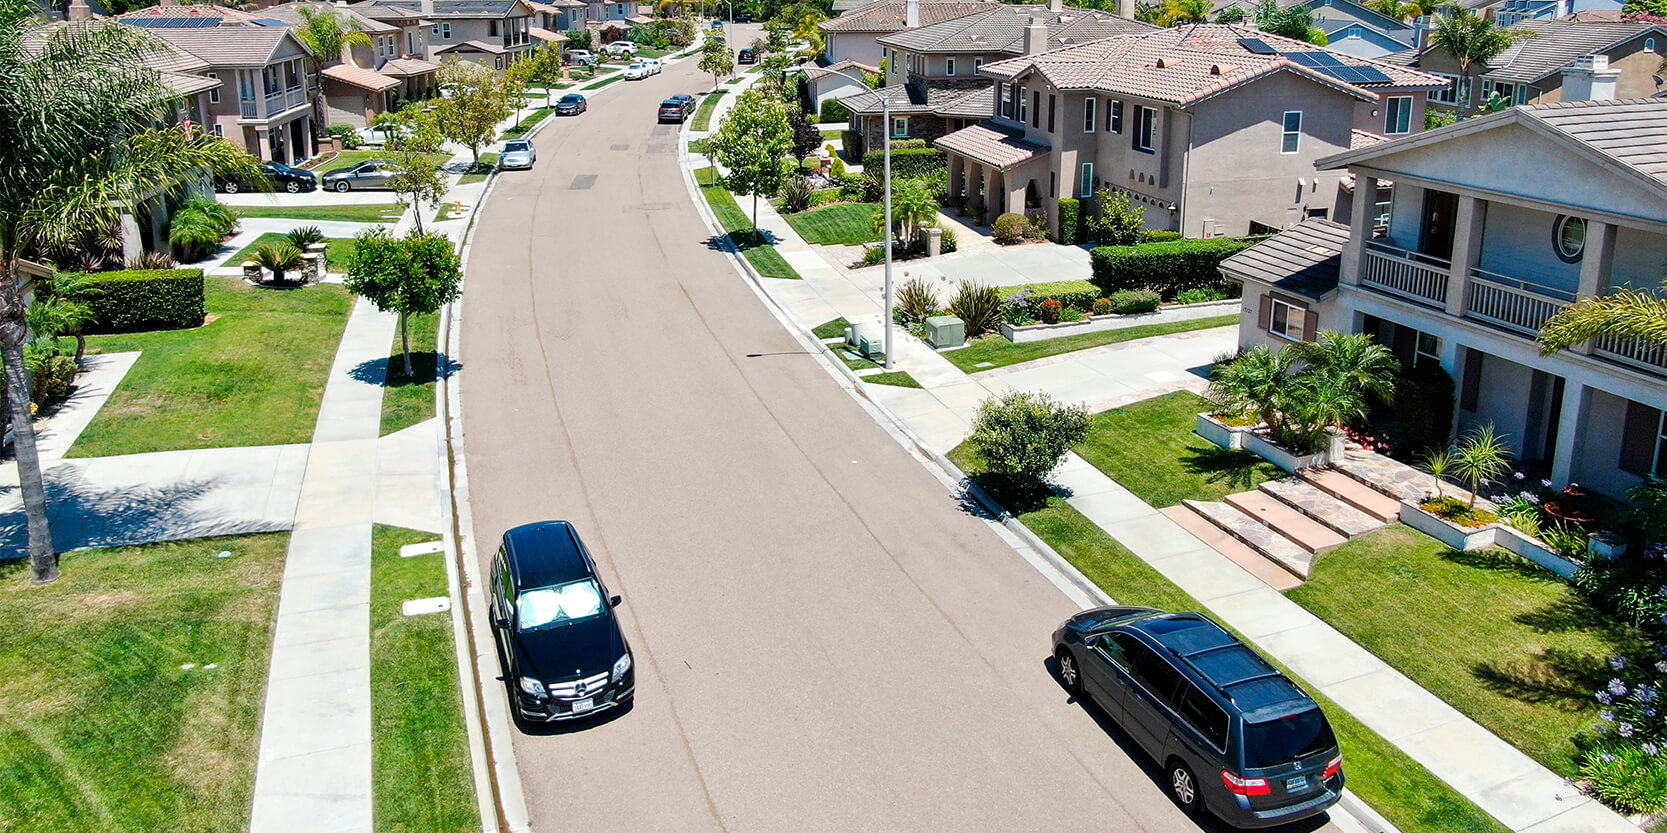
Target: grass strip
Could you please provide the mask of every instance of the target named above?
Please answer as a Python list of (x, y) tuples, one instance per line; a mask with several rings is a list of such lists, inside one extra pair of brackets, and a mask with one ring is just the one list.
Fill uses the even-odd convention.
[(353, 301), (343, 286), (327, 284), (295, 289), (252, 287), (236, 277), (206, 276), (208, 323), (199, 328), (89, 336), (89, 350), (100, 353), (143, 351), (132, 368), (69, 451), (69, 457), (92, 457), (158, 451), (310, 442), (321, 398)]
[(583, 90), (592, 90), (601, 88), (623, 79), (623, 75), (615, 75), (586, 85), (581, 88)]
[(275, 218), (320, 221), (358, 222), (365, 223), (396, 223), (404, 213), (405, 206), (397, 203), (387, 204), (360, 204), (311, 206), (305, 205), (248, 206), (240, 205), (233, 207), (240, 216), (247, 218)]
[(1169, 507), (1187, 499), (1217, 501), (1232, 493), (1254, 489), (1265, 481), (1286, 476), (1284, 471), (1250, 451), (1223, 449), (1195, 433), (1196, 414), (1212, 409), (1208, 401), (1189, 391), (1178, 391), (1092, 415), (1090, 437), (1076, 449), (1080, 456), (1154, 507)]
[(873, 226), (881, 211), (879, 206), (868, 203), (836, 203), (800, 212), (783, 214), (785, 220), (806, 242), (821, 245), (856, 245), (879, 242), (880, 236)]
[[(1150, 337), (1233, 325), (1239, 322), (1238, 314), (1194, 320), (1138, 326), (1121, 329), (1080, 334), (1020, 344), (1011, 342), (998, 334), (987, 335), (971, 342), (966, 348), (943, 353), (944, 357), (966, 372), (973, 373), (1070, 352)], [(977, 366), (986, 363), (990, 366)]]
[(502, 135), (502, 139), (517, 139), (523, 137), (535, 127), (551, 115), (554, 111), (553, 107), (541, 107), (523, 118), (519, 126), (513, 126), (505, 130)]
[(821, 325), (813, 329), (813, 335), (820, 339), (837, 338), (843, 338), (845, 330), (851, 326), (850, 322), (843, 317), (839, 317)]
[[(326, 238), (323, 242), (327, 244), (326, 254), (327, 270), (339, 272), (345, 270), (347, 259), (356, 246), (356, 241), (352, 238)], [(259, 248), (269, 245), (289, 242), (285, 234), (276, 232), (268, 232), (262, 234), (249, 244), (224, 261), (223, 267), (240, 267), (242, 263), (250, 259)]]
[(62, 578), (50, 586), (30, 586), (26, 560), (0, 563), (0, 699), (5, 705), (0, 728), (0, 828), (75, 833), (116, 830), (237, 832), (247, 830), (278, 592), (289, 534), (270, 533), (65, 553)]
[[(1405, 833), (1509, 833), (1507, 828), (1311, 686), (1269, 657), (1270, 661), (1305, 688), (1324, 709), (1343, 748), (1349, 787)], [(947, 456), (1081, 572), (1120, 603), (1150, 606), (1173, 611), (1208, 611), (1206, 607), (1178, 587), (1055, 494), (1039, 495), (1033, 490), (1015, 490), (984, 474), (977, 451), (964, 442)]]
[(709, 167), (697, 170), (695, 174), (705, 198), (731, 242), (763, 277), (798, 280), (802, 278), (776, 249), (753, 230), (749, 216), (742, 210), (732, 194), (715, 181), (715, 170)]
[(397, 330), (391, 348), (385, 376), (380, 434), (386, 435), (432, 418), (436, 415), (435, 400), (436, 369), (438, 360), (437, 341), (440, 316), (436, 313), (409, 316), (408, 323), (412, 351), (411, 356), (413, 375), (405, 375), (400, 335)]
[(906, 371), (892, 371), (885, 373), (860, 377), (864, 383), (919, 389), (923, 387)]
[(423, 831), (427, 833), (461, 833), (479, 828), (449, 613), (443, 612), (406, 617), (400, 607), (407, 600), (448, 596), (448, 588), (443, 553), (400, 558), (400, 546), (437, 539), (433, 534), (377, 524), (373, 531), (370, 610), (374, 804), (378, 831)]
[(482, 153), (477, 161), (469, 167), (459, 180), (460, 185), (483, 181), (496, 169), (500, 155), (496, 153)]
[(720, 89), (706, 95), (694, 114), (690, 129), (694, 131), (705, 131), (709, 130), (711, 118), (719, 100), (728, 91)]

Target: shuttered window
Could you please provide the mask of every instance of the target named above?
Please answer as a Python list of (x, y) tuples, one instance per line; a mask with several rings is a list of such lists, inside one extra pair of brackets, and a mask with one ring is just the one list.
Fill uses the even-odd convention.
[(1640, 403), (1629, 401), (1623, 431), (1619, 467), (1623, 470), (1640, 476), (1667, 471), (1667, 413)]

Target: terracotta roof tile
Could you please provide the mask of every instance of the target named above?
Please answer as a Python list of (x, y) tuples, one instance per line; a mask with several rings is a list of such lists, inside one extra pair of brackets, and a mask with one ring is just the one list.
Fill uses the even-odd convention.
[(938, 148), (1005, 170), (1047, 153), (1050, 146), (1028, 140), (1013, 132), (1004, 129), (991, 122), (987, 121), (951, 133), (937, 139), (933, 144)]
[(338, 64), (323, 69), (319, 72), (326, 77), (372, 91), (382, 91), (397, 86), (401, 83), (398, 79), (389, 77), (375, 71), (346, 64)]
[[(879, 0), (818, 24), (826, 32), (895, 32), (905, 29), (906, 0)], [(922, 0), (919, 4), (919, 23), (923, 27), (990, 9), (993, 0)]]

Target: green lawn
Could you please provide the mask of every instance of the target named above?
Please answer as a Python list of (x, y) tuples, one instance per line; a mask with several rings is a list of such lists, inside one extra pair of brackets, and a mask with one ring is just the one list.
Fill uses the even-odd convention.
[(918, 389), (922, 387), (912, 376), (905, 371), (893, 371), (864, 377), (859, 377), (866, 383)]
[(500, 155), (496, 153), (482, 153), (477, 162), (470, 166), (467, 172), (461, 176), (458, 184), (468, 184), (485, 180), (496, 168)]
[(1195, 433), (1196, 414), (1211, 409), (1206, 399), (1188, 391), (1178, 391), (1093, 415), (1090, 437), (1075, 449), (1078, 454), (1153, 507), (1178, 505), (1183, 499), (1220, 500), (1228, 494), (1253, 489), (1266, 480), (1286, 476), (1282, 470), (1249, 451), (1223, 449)]
[[(353, 238), (325, 238), (327, 267), (327, 271), (340, 272), (345, 270), (347, 258), (357, 244)], [(287, 241), (286, 235), (275, 232), (268, 232), (262, 234), (244, 248), (225, 260), (224, 265), (228, 267), (239, 267), (245, 261), (251, 258), (260, 247)]]
[(601, 88), (623, 79), (623, 75), (615, 75), (586, 85), (581, 88), (583, 90), (592, 90)]
[(730, 192), (714, 182), (714, 169), (709, 167), (697, 170), (695, 174), (702, 191), (720, 224), (724, 228), (733, 244), (761, 275), (767, 277), (798, 280), (802, 278), (781, 256), (773, 246), (765, 242), (753, 233), (750, 215), (744, 212)]
[(88, 348), (93, 352), (144, 351), (133, 367), (70, 450), (69, 457), (91, 457), (168, 450), (310, 442), (321, 397), (353, 300), (340, 285), (319, 285), (298, 289), (271, 289), (246, 285), (239, 277), (206, 277), (209, 324), (193, 329), (91, 336)]
[[(1405, 833), (1505, 833), (1509, 830), (1323, 695), (1313, 695), (1329, 717), (1343, 750), (1350, 788)], [(1182, 611), (1208, 611), (1202, 605), (1104, 532), (1058, 496), (1005, 490), (985, 476), (977, 452), (964, 443), (949, 453), (949, 458), (992, 492), (1016, 517), (1118, 602)], [(1312, 694), (1316, 690), (1294, 675), (1290, 676)]]
[(245, 218), (279, 218), (318, 221), (335, 221), (373, 223), (395, 223), (400, 219), (405, 209), (404, 205), (397, 203), (383, 204), (362, 204), (307, 206), (234, 206), (235, 210)]
[(868, 203), (837, 203), (801, 212), (783, 215), (790, 226), (809, 243), (825, 245), (855, 245), (880, 242), (880, 235), (875, 231), (874, 223), (881, 210), (879, 206)]
[(1451, 705), (1559, 774), (1575, 775), (1577, 751), (1569, 738), (1599, 722), (1593, 694), (1612, 676), (1606, 658), (1646, 646), (1639, 633), (1613, 622), (1587, 604), (1564, 580), (1505, 551), (1454, 552), (1431, 538), (1399, 524), (1356, 538), (1318, 560), (1310, 580), (1287, 595)]
[[(356, 166), (363, 162), (375, 159), (386, 159), (390, 157), (390, 152), (383, 148), (368, 148), (364, 149), (343, 151), (327, 160), (309, 163), (303, 167), (321, 174)], [(429, 155), (435, 165), (444, 165), (450, 158), (449, 154), (438, 153)]]
[(820, 339), (837, 338), (843, 338), (845, 329), (849, 328), (851, 324), (847, 319), (840, 317), (820, 325), (813, 330), (813, 335)]
[[(1239, 321), (1239, 316), (1232, 315), (1186, 321), (1138, 326), (1121, 329), (1074, 335), (1021, 344), (1011, 342), (996, 333), (973, 340), (966, 348), (942, 353), (944, 357), (966, 372), (973, 373), (1069, 352), (1156, 336), (1233, 325)], [(979, 367), (986, 362), (989, 366)]]
[(524, 116), (519, 127), (513, 126), (505, 130), (500, 138), (507, 139), (515, 139), (523, 137), (535, 127), (542, 122), (554, 112), (554, 107), (540, 107), (540, 108)]
[(62, 557), (63, 578), (42, 588), (29, 585), (26, 560), (0, 564), (0, 751), (0, 829), (68, 833), (116, 831), (188, 831), (234, 833), (247, 830), (275, 611), (288, 537), (287, 532), (70, 552)]
[(389, 357), (382, 406), (381, 434), (386, 435), (436, 416), (435, 395), (438, 327), (440, 314), (411, 315), (408, 320), (414, 376), (405, 376), (400, 336), (396, 331)]
[(719, 89), (706, 95), (697, 108), (690, 127), (691, 131), (709, 131), (711, 118), (719, 100), (728, 91)]
[(480, 828), (473, 788), (472, 769), (463, 717), (450, 614), (445, 612), (405, 617), (400, 606), (406, 600), (448, 596), (444, 553), (400, 558), (399, 546), (438, 539), (434, 534), (381, 525), (374, 527), (371, 580), (371, 692), (373, 711), (373, 767), (376, 828), (381, 831), (421, 831), (425, 833), (460, 833)]

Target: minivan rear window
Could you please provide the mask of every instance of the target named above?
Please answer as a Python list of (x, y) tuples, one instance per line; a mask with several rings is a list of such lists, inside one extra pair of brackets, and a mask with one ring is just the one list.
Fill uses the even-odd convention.
[(1245, 767), (1252, 769), (1278, 765), (1325, 751), (1336, 746), (1336, 740), (1331, 728), (1321, 712), (1316, 708), (1268, 721), (1244, 724)]

